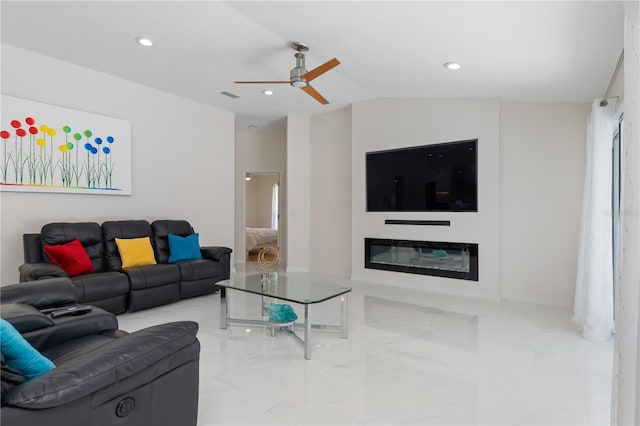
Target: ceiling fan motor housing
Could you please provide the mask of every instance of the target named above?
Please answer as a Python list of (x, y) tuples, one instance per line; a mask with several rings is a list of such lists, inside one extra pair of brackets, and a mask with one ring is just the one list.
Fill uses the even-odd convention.
[(291, 86), (296, 87), (306, 87), (309, 83), (302, 77), (308, 72), (305, 68), (305, 57), (303, 53), (298, 52), (294, 55), (296, 59), (296, 67), (291, 70), (290, 75), (290, 82)]

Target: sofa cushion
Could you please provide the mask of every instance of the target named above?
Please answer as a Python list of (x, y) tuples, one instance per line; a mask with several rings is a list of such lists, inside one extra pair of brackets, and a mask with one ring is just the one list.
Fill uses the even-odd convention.
[(103, 243), (102, 230), (99, 224), (93, 222), (73, 223), (59, 222), (61, 223), (51, 223), (43, 226), (41, 230), (41, 243), (44, 251), (45, 246), (59, 245), (67, 243), (75, 239), (79, 240), (90, 259), (93, 265), (94, 271), (99, 272), (104, 271), (104, 247)]
[(78, 239), (75, 239), (67, 243), (58, 245), (44, 246), (44, 249), (51, 263), (61, 268), (71, 277), (83, 274), (93, 273), (94, 269), (91, 260)]
[(208, 260), (195, 260), (193, 261), (181, 262), (176, 264), (180, 270), (181, 280), (183, 282), (195, 281), (205, 279), (216, 279), (216, 282), (224, 274), (223, 267), (219, 262), (215, 262)]
[(122, 268), (125, 269), (143, 266), (154, 265), (157, 263), (155, 259), (153, 248), (149, 237), (143, 237), (139, 238), (134, 238), (126, 239), (114, 238), (122, 261)]
[(71, 280), (78, 292), (78, 302), (82, 303), (95, 304), (92, 302), (108, 299), (119, 296), (126, 295), (129, 291), (129, 282), (127, 277), (124, 273), (112, 271), (114, 272), (106, 272), (90, 274), (76, 277)]
[(23, 254), (25, 263), (40, 263), (45, 262), (45, 258), (41, 242), (41, 233), (24, 233), (23, 236)]
[(29, 344), (13, 326), (6, 320), (0, 318), (0, 345), (3, 356), (8, 366), (18, 371), (28, 380), (38, 377), (55, 368), (53, 362), (41, 354)]
[(129, 277), (130, 289), (133, 290), (137, 290), (173, 284), (177, 285), (180, 281), (180, 272), (177, 265), (170, 264), (158, 264), (150, 266), (144, 266), (125, 270), (126, 275)]
[(194, 233), (188, 236), (183, 237), (173, 234), (168, 234), (168, 240), (170, 251), (170, 255), (167, 263), (174, 263), (182, 261), (202, 259), (199, 242), (199, 233)]

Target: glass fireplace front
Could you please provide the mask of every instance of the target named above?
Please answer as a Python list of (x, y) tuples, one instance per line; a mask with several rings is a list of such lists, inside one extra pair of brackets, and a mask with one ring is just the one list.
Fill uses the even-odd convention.
[(468, 280), (478, 281), (478, 244), (468, 243), (421, 241), (386, 239), (365, 238), (365, 268), (436, 276)]

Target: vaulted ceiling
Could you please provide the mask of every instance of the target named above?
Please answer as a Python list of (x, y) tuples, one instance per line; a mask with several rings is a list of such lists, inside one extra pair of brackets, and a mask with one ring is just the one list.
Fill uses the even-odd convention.
[[(556, 101), (589, 102), (605, 93), (623, 47), (623, 9), (620, 1), (185, 1), (1, 1), (1, 43), (23, 48), (235, 112), (237, 129), (277, 127), (288, 114), (316, 114), (341, 108), (359, 100), (389, 97), (487, 97), (513, 101)], [(234, 80), (289, 80), (289, 70), (295, 66), (294, 51), (287, 45), (294, 40), (309, 45), (305, 66), (310, 70), (336, 56), (342, 64), (315, 79), (311, 84), (331, 103), (323, 106), (301, 90), (285, 84), (234, 85)], [(154, 40), (154, 47), (144, 48), (133, 41), (140, 35)], [(462, 69), (453, 72), (442, 65), (451, 60), (462, 64)], [(238, 95), (236, 100), (220, 94), (225, 91)], [(271, 88), (275, 94), (266, 97), (261, 91)]]

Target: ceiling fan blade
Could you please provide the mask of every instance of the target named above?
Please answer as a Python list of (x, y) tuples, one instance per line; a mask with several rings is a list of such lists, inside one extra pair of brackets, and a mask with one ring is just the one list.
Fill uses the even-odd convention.
[(300, 88), (319, 102), (324, 105), (329, 104), (329, 101), (322, 96), (318, 91), (308, 84), (307, 86)]
[(285, 81), (234, 81), (234, 83), (239, 84), (285, 84), (290, 84), (289, 80)]
[(339, 59), (334, 58), (319, 66), (304, 74), (302, 78), (308, 82), (309, 82), (340, 64)]

